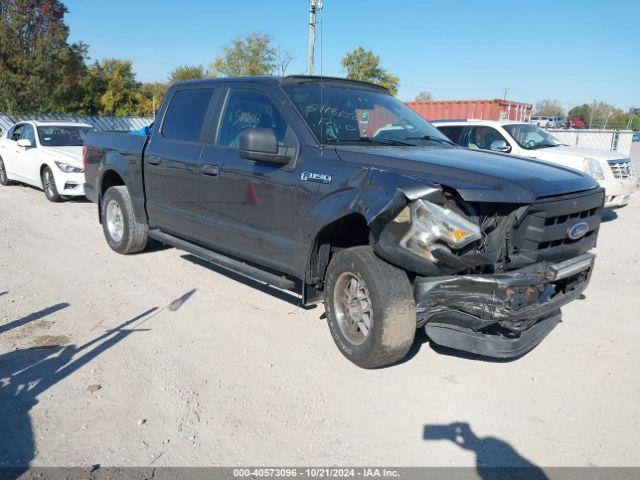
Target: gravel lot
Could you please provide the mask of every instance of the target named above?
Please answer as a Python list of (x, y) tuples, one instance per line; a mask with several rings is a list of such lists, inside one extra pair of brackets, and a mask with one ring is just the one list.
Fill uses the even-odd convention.
[[(566, 307), (564, 320), (538, 348), (512, 362), (493, 362), (432, 348), (422, 335), (405, 364), (377, 371), (364, 371), (350, 364), (334, 347), (320, 307), (307, 310), (297, 307), (296, 298), (211, 267), (177, 250), (156, 246), (147, 253), (126, 257), (110, 252), (97, 222), (95, 205), (85, 202), (48, 203), (41, 192), (24, 186), (0, 187), (0, 465), (70, 466), (99, 464), (103, 466), (190, 465), (437, 465), (640, 466), (640, 350), (640, 196), (602, 225), (595, 273), (585, 298)], [(469, 424), (461, 430), (465, 445), (454, 443), (454, 422)]]

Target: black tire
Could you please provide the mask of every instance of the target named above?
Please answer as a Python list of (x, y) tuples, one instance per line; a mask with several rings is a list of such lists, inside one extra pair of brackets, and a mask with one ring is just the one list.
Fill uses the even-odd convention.
[[(126, 186), (115, 186), (108, 188), (101, 201), (100, 212), (104, 235), (110, 247), (115, 251), (122, 254), (130, 254), (137, 253), (145, 249), (148, 238), (147, 234), (148, 230), (147, 224), (136, 221), (131, 198)], [(111, 227), (110, 228), (107, 211), (110, 208), (115, 209), (112, 202), (116, 204), (121, 216), (121, 224), (122, 230), (121, 235), (117, 235), (119, 223), (111, 221)], [(110, 218), (117, 218), (117, 214), (110, 213)]]
[(63, 200), (62, 196), (58, 193), (54, 178), (51, 169), (46, 165), (41, 172), (41, 179), (43, 188), (46, 198), (50, 201), (55, 203), (59, 202)]
[(9, 186), (13, 184), (14, 183), (10, 180), (9, 180), (7, 175), (5, 166), (3, 161), (1, 157), (0, 160), (0, 185), (5, 186)]
[[(324, 292), (327, 321), (335, 343), (346, 358), (362, 368), (378, 368), (396, 363), (406, 355), (413, 342), (417, 328), (415, 305), (411, 285), (406, 273), (377, 257), (370, 246), (358, 246), (339, 251), (332, 259), (327, 269)], [(349, 328), (355, 324), (350, 316), (343, 313), (349, 309), (340, 299), (346, 299), (345, 293), (352, 285), (351, 281), (355, 278), (358, 286), (365, 285), (361, 291), (367, 294), (368, 302), (358, 301), (356, 310), (368, 303), (370, 307), (368, 316), (370, 328), (366, 336), (360, 326)], [(359, 333), (363, 335), (364, 339), (353, 339)], [(348, 285), (343, 288), (346, 279)]]

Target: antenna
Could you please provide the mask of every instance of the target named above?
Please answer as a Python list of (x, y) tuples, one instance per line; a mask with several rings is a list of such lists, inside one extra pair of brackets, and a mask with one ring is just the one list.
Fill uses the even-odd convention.
[(324, 110), (323, 97), (323, 18), (321, 18), (320, 23), (320, 128), (320, 140), (321, 152), (324, 145), (324, 123), (323, 114)]

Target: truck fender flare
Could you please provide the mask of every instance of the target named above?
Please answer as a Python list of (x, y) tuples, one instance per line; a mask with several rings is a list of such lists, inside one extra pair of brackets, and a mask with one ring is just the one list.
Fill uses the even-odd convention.
[(318, 202), (311, 213), (319, 226), (313, 235), (306, 262), (303, 293), (304, 301), (319, 297), (311, 292), (305, 295), (313, 283), (322, 279), (314, 278), (317, 273), (313, 268), (317, 259), (323, 263), (329, 260), (328, 252), (319, 252), (321, 236), (326, 227), (355, 214), (361, 216), (371, 231), (369, 242), (379, 256), (389, 259), (386, 249), (378, 246), (380, 236), (375, 233), (383, 230), (385, 225), (403, 208), (410, 202), (419, 198), (426, 198), (432, 200), (442, 200), (443, 192), (440, 186), (423, 179), (390, 173), (386, 171), (369, 167), (365, 167), (356, 172), (347, 182), (346, 188), (337, 191)]

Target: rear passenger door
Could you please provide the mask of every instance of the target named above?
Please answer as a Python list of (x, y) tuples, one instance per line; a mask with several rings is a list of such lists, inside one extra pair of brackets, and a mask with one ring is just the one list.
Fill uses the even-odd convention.
[(163, 115), (160, 125), (155, 129), (144, 155), (144, 178), (146, 198), (146, 207), (151, 228), (158, 227), (177, 236), (188, 238), (197, 238), (199, 230), (198, 217), (200, 158), (204, 146), (203, 135), (210, 128), (211, 118), (211, 109), (214, 102), (214, 87), (188, 87), (174, 92)]

